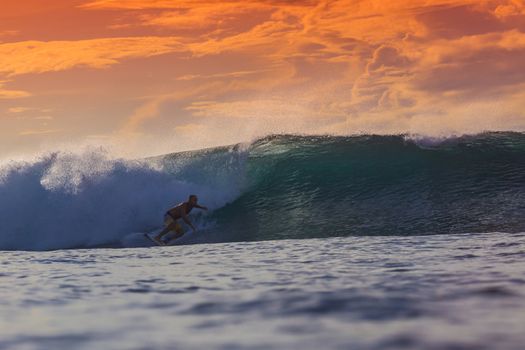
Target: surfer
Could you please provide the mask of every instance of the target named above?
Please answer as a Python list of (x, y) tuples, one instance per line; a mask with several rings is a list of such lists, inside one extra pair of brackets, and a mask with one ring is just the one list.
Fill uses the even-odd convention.
[(170, 208), (165, 214), (164, 218), (164, 222), (165, 228), (159, 234), (154, 237), (154, 240), (162, 245), (166, 244), (162, 241), (162, 237), (166, 234), (171, 231), (175, 231), (175, 235), (172, 239), (176, 239), (184, 235), (184, 232), (181, 225), (177, 221), (182, 218), (183, 221), (192, 228), (193, 232), (196, 232), (196, 229), (187, 216), (193, 208), (199, 208), (197, 209), (207, 210), (207, 207), (198, 205), (198, 199), (196, 195), (190, 195), (187, 202), (180, 203), (174, 207)]

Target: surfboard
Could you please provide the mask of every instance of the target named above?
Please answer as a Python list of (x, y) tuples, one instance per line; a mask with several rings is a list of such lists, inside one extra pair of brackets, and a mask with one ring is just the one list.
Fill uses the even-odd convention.
[(159, 246), (164, 246), (167, 244), (161, 243), (157, 241), (148, 233), (144, 233), (144, 236), (149, 240)]

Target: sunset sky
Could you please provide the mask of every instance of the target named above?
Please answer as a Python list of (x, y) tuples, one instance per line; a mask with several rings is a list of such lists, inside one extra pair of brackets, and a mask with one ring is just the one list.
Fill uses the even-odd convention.
[(134, 157), (247, 141), (259, 136), (276, 133), (337, 134), (380, 133), (410, 133), (437, 136), (495, 130), (525, 131), (525, 0), (480, 1), (458, 0), (360, 0), (322, 1), (246, 0), (242, 1), (100, 0), (0, 0), (0, 158), (64, 148), (77, 144), (101, 144), (113, 149), (120, 155)]

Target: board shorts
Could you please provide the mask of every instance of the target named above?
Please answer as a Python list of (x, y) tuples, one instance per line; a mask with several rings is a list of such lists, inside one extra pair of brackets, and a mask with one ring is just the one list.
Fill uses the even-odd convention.
[(174, 231), (178, 234), (180, 234), (184, 233), (184, 231), (182, 227), (177, 221), (176, 219), (175, 219), (167, 212), (164, 217), (164, 225), (167, 226), (173, 223), (175, 223), (175, 227)]

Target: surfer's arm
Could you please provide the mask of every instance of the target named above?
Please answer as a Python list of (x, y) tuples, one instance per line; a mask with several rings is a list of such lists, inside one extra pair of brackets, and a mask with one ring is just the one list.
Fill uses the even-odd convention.
[(196, 205), (195, 206), (196, 208), (204, 210), (208, 210), (208, 208), (204, 206)]

